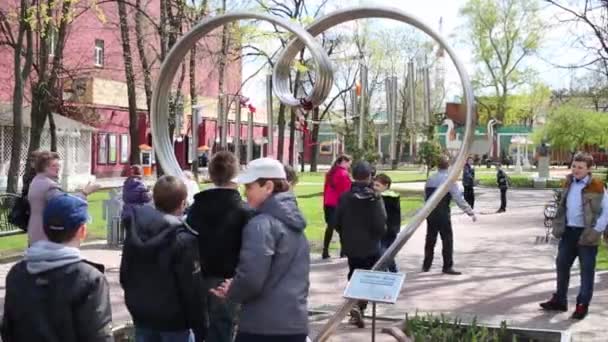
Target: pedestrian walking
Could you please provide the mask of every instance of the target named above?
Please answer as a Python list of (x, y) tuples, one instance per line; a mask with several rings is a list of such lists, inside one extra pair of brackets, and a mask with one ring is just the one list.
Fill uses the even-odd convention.
[[(447, 193), (427, 218), (427, 231), (425, 245), (424, 259), (422, 269), (423, 272), (428, 272), (432, 265), (434, 254), (434, 250), (437, 240), (437, 236), (440, 235), (442, 243), (443, 266), (442, 273), (452, 275), (459, 275), (462, 273), (453, 269), (453, 233), (451, 219), (451, 211), (450, 206), (452, 198), (460, 208), (476, 222), (476, 217), (471, 207), (464, 199), (462, 194), (455, 183), (451, 185), (448, 195)], [(449, 159), (443, 156), (438, 163), (438, 171), (427, 180), (425, 187), (425, 200), (428, 200), (440, 185), (446, 182), (448, 178)]]
[(468, 204), (474, 209), (475, 195), (474, 191), (475, 181), (475, 174), (474, 161), (473, 157), (468, 157), (465, 165), (463, 171), (462, 182), (464, 189), (464, 197)]
[[(325, 259), (330, 258), (329, 250), (329, 246), (331, 242), (335, 228), (335, 212), (341, 195), (350, 190), (352, 183), (349, 174), (352, 158), (347, 155), (340, 155), (334, 162), (325, 177), (323, 196), (324, 214), (326, 224), (326, 228), (324, 236), (323, 245), (322, 258)], [(340, 257), (344, 257), (342, 251), (340, 253)]]
[(497, 163), (497, 184), (499, 188), (500, 192), (500, 200), (501, 202), (500, 207), (497, 213), (505, 213), (507, 206), (507, 192), (509, 185), (509, 177), (503, 169), (501, 163)]
[(128, 230), (129, 229), (135, 208), (150, 203), (152, 199), (152, 195), (143, 180), (143, 168), (139, 165), (132, 165), (129, 169), (129, 175), (123, 184), (122, 191), (123, 206), (121, 216), (122, 225)]

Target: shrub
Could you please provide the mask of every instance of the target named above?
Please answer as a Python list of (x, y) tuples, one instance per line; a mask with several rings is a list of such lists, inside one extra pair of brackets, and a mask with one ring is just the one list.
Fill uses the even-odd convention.
[(500, 328), (489, 328), (478, 325), (476, 319), (469, 325), (462, 324), (461, 320), (456, 318), (452, 322), (443, 314), (439, 317), (429, 314), (425, 316), (420, 316), (417, 314), (413, 317), (409, 317), (406, 313), (406, 318), (403, 329), (406, 335), (407, 335), (416, 342), (433, 341), (467, 342), (471, 341), (482, 342), (490, 342), (517, 341), (517, 336), (513, 335), (507, 331), (507, 326), (505, 321), (501, 322)]

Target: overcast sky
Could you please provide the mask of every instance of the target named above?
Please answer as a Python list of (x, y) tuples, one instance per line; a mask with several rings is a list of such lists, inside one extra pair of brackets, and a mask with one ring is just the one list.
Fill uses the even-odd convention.
[[(568, 88), (571, 77), (576, 73), (566, 69), (556, 67), (550, 64), (561, 65), (579, 64), (584, 60), (585, 54), (580, 49), (572, 47), (573, 43), (568, 37), (573, 37), (570, 31), (576, 29), (562, 25), (556, 25), (556, 16), (560, 14), (555, 7), (543, 4), (542, 15), (547, 22), (554, 24), (544, 41), (543, 45), (538, 57), (530, 57), (526, 63), (534, 68), (538, 73), (541, 80), (553, 88)], [(464, 25), (464, 20), (459, 13), (459, 9), (467, 1), (463, 0), (368, 0), (359, 0), (358, 5), (378, 5), (395, 7), (412, 14), (416, 16), (438, 31), (439, 21), (443, 17), (443, 26), (442, 33), (452, 47), (456, 50), (459, 57), (465, 64), (471, 77), (475, 69), (471, 59), (471, 47), (462, 42), (462, 35), (458, 36), (458, 29)], [(263, 93), (259, 89), (264, 84), (259, 80), (248, 83), (244, 89), (244, 94), (250, 94), (255, 103), (262, 107), (264, 102)], [(459, 85), (459, 78), (450, 62), (446, 58), (446, 85), (451, 89), (450, 94), (454, 94)], [(250, 64), (243, 64), (243, 76), (247, 77), (257, 67)], [(387, 19), (383, 25), (405, 25)], [(353, 1), (351, 5), (356, 6), (358, 1)], [(330, 4), (330, 8), (338, 5)]]

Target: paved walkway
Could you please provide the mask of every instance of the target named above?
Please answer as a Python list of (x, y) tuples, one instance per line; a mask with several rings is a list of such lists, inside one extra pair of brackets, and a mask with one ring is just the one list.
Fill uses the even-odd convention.
[[(408, 275), (400, 299), (395, 306), (379, 305), (379, 315), (404, 319), (406, 313), (413, 314), (417, 312), (450, 313), (468, 320), (476, 315), (480, 321), (497, 324), (504, 319), (514, 326), (563, 330), (572, 329), (575, 341), (606, 341), (605, 328), (608, 317), (608, 272), (599, 272), (596, 278), (596, 289), (590, 314), (585, 320), (576, 323), (568, 319), (570, 313), (546, 314), (538, 310), (538, 303), (550, 297), (555, 285), (554, 258), (557, 246), (550, 244), (536, 244), (536, 235), (544, 235), (542, 211), (544, 203), (551, 198), (551, 191), (533, 190), (508, 191), (509, 203), (506, 214), (490, 214), (498, 207), (499, 193), (494, 189), (480, 189), (477, 194), (478, 211), (487, 215), (479, 215), (479, 221), (473, 224), (469, 218), (455, 210), (453, 221), (455, 236), (455, 267), (464, 273), (460, 276), (448, 276), (441, 273), (440, 247), (437, 246), (435, 263), (430, 273), (420, 273), (425, 231), (423, 224), (397, 257), (399, 268)], [(346, 283), (347, 266), (344, 259), (319, 260), (315, 255), (311, 275), (310, 308), (314, 310), (334, 310), (341, 302), (342, 293)], [(106, 264), (108, 278), (112, 288), (111, 297), (115, 322), (123, 322), (129, 319), (123, 300), (123, 294), (118, 281), (119, 251), (88, 245), (84, 251), (86, 258)], [(334, 341), (369, 341), (370, 330), (357, 331), (344, 324)], [(578, 289), (579, 279), (575, 273), (572, 278), (569, 306), (573, 309), (575, 296)], [(0, 279), (4, 279), (11, 264), (0, 265)], [(0, 299), (4, 296), (4, 280), (0, 280)], [(319, 323), (314, 323), (311, 330), (316, 331), (320, 328)]]

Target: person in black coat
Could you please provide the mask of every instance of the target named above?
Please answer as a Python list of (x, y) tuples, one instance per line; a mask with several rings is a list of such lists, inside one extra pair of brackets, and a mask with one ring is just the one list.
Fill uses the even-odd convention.
[(209, 176), (215, 187), (198, 193), (194, 198), (194, 203), (189, 212), (187, 219), (188, 224), (199, 233), (198, 242), (204, 285), (207, 306), (205, 310), (209, 318), (209, 327), (206, 342), (227, 342), (232, 341), (236, 304), (213, 296), (207, 291), (217, 287), (226, 279), (230, 279), (234, 277), (239, 258), (242, 239), (242, 231), (252, 214), (243, 201), (234, 180), (238, 172), (238, 162), (234, 154), (228, 151), (222, 151), (215, 154), (209, 164)]
[[(394, 191), (390, 190), (390, 188), (392, 181), (388, 175), (381, 173), (374, 177), (374, 190), (382, 196), (387, 215), (387, 219), (386, 223), (387, 229), (386, 233), (381, 241), (382, 252), (384, 253), (395, 240), (400, 231), (401, 221), (401, 217), (400, 194)], [(397, 273), (397, 267), (394, 259), (388, 263), (387, 268), (390, 272)]]
[(155, 341), (169, 338), (173, 341), (188, 342), (203, 342), (206, 337), (206, 319), (202, 289), (196, 232), (181, 220), (186, 205), (187, 189), (182, 180), (172, 176), (162, 176), (153, 187), (153, 197), (155, 208), (144, 206), (135, 209), (130, 230), (125, 239), (120, 270), (120, 282), (124, 291), (126, 305), (134, 322), (136, 341)]
[(475, 196), (474, 192), (475, 180), (475, 170), (473, 166), (474, 162), (472, 157), (468, 157), (467, 162), (464, 167), (463, 172), (462, 179), (462, 183), (464, 190), (464, 197), (468, 204), (474, 209)]
[[(386, 224), (387, 216), (382, 197), (374, 192), (371, 185), (371, 175), (373, 171), (372, 167), (366, 161), (359, 161), (353, 167), (353, 177), (355, 181), (352, 185), (351, 190), (346, 192), (340, 197), (336, 211), (336, 229), (340, 234), (342, 249), (348, 259), (349, 271), (347, 276), (349, 281), (355, 269), (371, 269), (381, 256), (381, 240), (386, 232)], [(368, 302), (360, 301), (357, 307), (351, 309), (351, 323), (364, 328), (363, 314)]]
[(496, 213), (502, 213), (506, 211), (507, 203), (507, 199), (506, 195), (508, 190), (509, 180), (506, 172), (502, 169), (502, 165), (499, 163), (497, 166), (497, 184), (500, 190), (501, 198), (501, 204), (499, 209)]
[(6, 289), (3, 318), (0, 332), (3, 342), (37, 341), (54, 342), (109, 342), (114, 341), (111, 329), (112, 318), (108, 282), (103, 274), (104, 266), (85, 261), (80, 254), (79, 246), (86, 234), (86, 223), (88, 219), (87, 202), (80, 198), (66, 194), (49, 199), (43, 214), (43, 228), (48, 240), (41, 240), (34, 243), (25, 251), (24, 260), (14, 265), (10, 270), (6, 278)]

